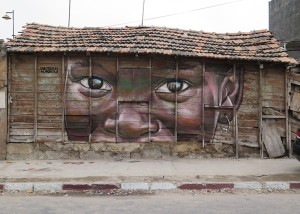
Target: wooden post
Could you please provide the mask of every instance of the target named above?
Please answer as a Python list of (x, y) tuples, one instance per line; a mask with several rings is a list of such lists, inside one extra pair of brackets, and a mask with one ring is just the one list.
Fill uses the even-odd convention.
[[(64, 89), (64, 93), (63, 100), (65, 101), (63, 101), (66, 105), (67, 99), (67, 93), (66, 95), (67, 91), (67, 85), (69, 73), (68, 65), (67, 68), (65, 75), (64, 87), (63, 91)], [(64, 105), (63, 109), (64, 111), (64, 115), (66, 115), (66, 108)], [(67, 57), (67, 66), (69, 62), (69, 57)], [(67, 123), (64, 125), (67, 126)], [(65, 133), (65, 130), (64, 131)]]
[(7, 77), (8, 81), (7, 94), (7, 133), (6, 142), (9, 143), (10, 141), (10, 125), (11, 117), (10, 119), (11, 109), (11, 91), (12, 71), (12, 57), (11, 55), (7, 55), (8, 57), (7, 62), (8, 72)]
[(119, 58), (117, 55), (116, 61), (117, 67), (116, 71), (117, 69), (117, 85), (116, 83), (117, 92), (116, 90), (117, 96), (116, 94), (117, 99), (116, 114), (115, 124), (116, 132), (115, 130), (116, 136), (116, 143), (118, 143), (118, 139), (119, 131), (118, 127), (119, 119), (119, 93), (118, 89), (119, 85)]
[(61, 86), (62, 90), (61, 94), (62, 100), (62, 116), (61, 127), (62, 125), (61, 129), (62, 131), (61, 138), (61, 142), (64, 142), (65, 140), (65, 127), (64, 123), (65, 111), (65, 88), (67, 79), (64, 78), (65, 72), (65, 58), (63, 54), (62, 58), (62, 62), (61, 79)]
[(205, 62), (203, 62), (202, 65), (202, 99), (201, 97), (202, 101), (201, 111), (202, 119), (201, 124), (202, 140), (202, 148), (205, 148), (205, 129), (204, 124), (205, 110), (204, 105), (205, 107), (204, 101), (205, 91), (204, 93), (205, 77)]
[[(90, 131), (89, 136), (89, 143), (91, 143), (91, 133), (92, 135), (91, 131), (92, 127), (91, 112), (92, 108), (91, 95), (91, 88), (89, 88), (89, 96), (90, 94), (89, 99), (89, 133)], [(89, 77), (92, 77), (92, 59), (90, 54), (89, 57)]]
[[(175, 97), (175, 131), (174, 129), (175, 134), (174, 132), (175, 137), (175, 141), (177, 144), (177, 122), (178, 114), (177, 110), (178, 111), (177, 107), (178, 95), (177, 89), (176, 88)], [(178, 58), (176, 58), (176, 72), (175, 76), (176, 82), (177, 84), (178, 78), (178, 71), (179, 67), (178, 69), (179, 65)]]
[[(234, 140), (235, 145), (236, 159), (240, 158), (239, 157), (239, 151), (238, 138), (237, 134), (238, 130), (236, 129), (238, 129), (237, 124), (237, 117), (236, 104), (234, 103), (233, 109), (233, 113), (234, 117), (233, 120), (233, 124), (234, 128), (233, 126)], [(234, 77), (234, 82), (236, 82), (236, 66), (234, 63), (233, 67)]]
[(150, 56), (149, 61), (150, 73), (149, 77), (150, 75), (149, 79), (150, 78), (149, 82), (150, 80), (150, 97), (148, 101), (148, 120), (149, 134), (148, 139), (149, 137), (148, 141), (150, 144), (151, 140), (151, 112), (152, 98), (151, 93), (152, 95), (152, 83), (151, 85), (152, 79), (152, 59)]
[(38, 61), (37, 56), (35, 56), (34, 75), (34, 100), (35, 98), (34, 103), (34, 140), (35, 144), (37, 141), (37, 131), (38, 129), (37, 130), (38, 113), (38, 76), (37, 65)]
[(262, 133), (262, 78), (263, 66), (264, 68), (263, 64), (259, 64), (259, 93), (258, 91), (259, 95), (259, 139), (260, 153), (262, 160), (264, 156), (263, 155), (263, 150)]
[(289, 91), (290, 87), (289, 86), (290, 84), (288, 79), (288, 75), (289, 69), (290, 68), (286, 67), (285, 72), (285, 105), (285, 120), (286, 138), (286, 145), (289, 152), (288, 151), (289, 158), (292, 158), (292, 150), (290, 134), (289, 123), (289, 117), (288, 113), (290, 104), (289, 94), (290, 90)]

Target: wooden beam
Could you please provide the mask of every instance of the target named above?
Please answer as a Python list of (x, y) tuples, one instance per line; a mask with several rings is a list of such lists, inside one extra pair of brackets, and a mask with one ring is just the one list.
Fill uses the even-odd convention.
[(262, 119), (285, 119), (286, 117), (287, 116), (277, 115), (262, 115)]
[(258, 141), (259, 139), (260, 153), (262, 160), (264, 156), (263, 154), (263, 150), (262, 135), (262, 78), (263, 66), (264, 68), (263, 64), (259, 64), (259, 92), (258, 90), (259, 96), (259, 125), (258, 123), (259, 127), (259, 136), (257, 137), (259, 137)]
[[(234, 139), (235, 147), (236, 159), (240, 158), (239, 157), (239, 151), (238, 138), (237, 134), (238, 130), (236, 129), (238, 129), (237, 124), (237, 112), (236, 105), (234, 102), (233, 115), (234, 115), (233, 122), (234, 120), (233, 124), (234, 128), (233, 126)], [(234, 75), (234, 84), (236, 81), (236, 66), (234, 63), (233, 67)]]
[(205, 129), (204, 125), (205, 121), (204, 119), (205, 115), (205, 108), (204, 99), (205, 101), (204, 97), (205, 95), (204, 91), (205, 79), (205, 62), (203, 62), (202, 65), (202, 104), (201, 109), (202, 107), (201, 111), (202, 119), (201, 124), (202, 140), (202, 148), (205, 148)]
[(34, 140), (35, 144), (37, 141), (37, 129), (38, 113), (38, 99), (37, 101), (38, 93), (38, 75), (37, 66), (38, 60), (37, 56), (35, 56), (34, 75)]
[(234, 109), (234, 106), (214, 106), (206, 105), (205, 103), (204, 108), (217, 109)]
[[(90, 131), (89, 136), (89, 143), (91, 143), (91, 133), (92, 135), (91, 130), (92, 125), (91, 116), (92, 107), (91, 96), (91, 88), (89, 88), (89, 133)], [(92, 73), (92, 59), (90, 55), (89, 56), (89, 76), (90, 78), (93, 74)]]
[(150, 76), (150, 99), (148, 101), (148, 125), (149, 131), (148, 129), (149, 134), (148, 139), (149, 137), (148, 141), (150, 144), (151, 140), (151, 113), (152, 97), (151, 95), (152, 91), (152, 83), (151, 85), (152, 81), (152, 59), (153, 58), (149, 57), (149, 64), (150, 70), (149, 68), (150, 73), (149, 78)]
[(119, 71), (120, 65), (119, 58), (117, 55), (116, 59), (117, 71), (117, 79), (116, 88), (117, 88), (116, 92), (117, 102), (116, 102), (117, 104), (116, 109), (117, 107), (116, 112), (115, 127), (116, 131), (115, 129), (116, 137), (116, 143), (118, 143), (118, 139), (119, 131), (118, 127), (119, 121), (119, 89), (118, 91), (119, 85)]
[(290, 101), (289, 96), (290, 92), (289, 87), (288, 74), (289, 68), (287, 67), (284, 72), (285, 72), (285, 120), (286, 138), (286, 145), (288, 150), (289, 158), (292, 158), (292, 149), (290, 136), (289, 121), (289, 117), (288, 112), (290, 104), (289, 99)]
[[(175, 113), (175, 126), (174, 135), (175, 141), (177, 144), (177, 126), (178, 112), (178, 108), (177, 104), (178, 100), (178, 93), (176, 88), (175, 97), (175, 111), (174, 109)], [(176, 58), (176, 72), (175, 77), (177, 83), (178, 78), (178, 74), (179, 66), (178, 58)]]
[(288, 80), (291, 82), (289, 83), (295, 84), (299, 86), (300, 86), (300, 81), (295, 80), (293, 79)]
[(10, 123), (11, 117), (10, 119), (11, 111), (11, 95), (10, 97), (11, 90), (12, 72), (12, 56), (10, 55), (8, 55), (7, 64), (8, 69), (7, 77), (8, 81), (7, 94), (7, 133), (6, 142), (9, 143), (10, 141)]
[(65, 140), (65, 125), (64, 121), (65, 113), (65, 91), (66, 83), (67, 79), (65, 79), (65, 58), (63, 54), (62, 59), (62, 63), (61, 61), (62, 65), (61, 78), (62, 79), (61, 81), (62, 93), (61, 91), (62, 103), (62, 116), (61, 127), (62, 125), (61, 129), (62, 131), (61, 138), (62, 136), (61, 142), (64, 142)]

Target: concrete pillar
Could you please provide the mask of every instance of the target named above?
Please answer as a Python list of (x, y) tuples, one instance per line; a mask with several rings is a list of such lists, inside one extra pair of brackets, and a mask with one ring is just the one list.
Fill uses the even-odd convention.
[(5, 159), (6, 155), (6, 147), (7, 141), (6, 143), (7, 137), (7, 61), (6, 52), (4, 46), (4, 41), (0, 39), (0, 160), (1, 160)]

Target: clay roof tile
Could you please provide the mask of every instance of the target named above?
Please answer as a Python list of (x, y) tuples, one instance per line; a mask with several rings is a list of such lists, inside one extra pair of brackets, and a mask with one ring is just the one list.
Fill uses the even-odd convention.
[(244, 32), (220, 34), (216, 33), (209, 33), (201, 31), (185, 30), (157, 27), (136, 27), (114, 28), (93, 28), (89, 27), (79, 28), (73, 28), (45, 25), (34, 23), (28, 23), (22, 33), (18, 35), (13, 39), (9, 40), (6, 44), (8, 52), (51, 52), (55, 51), (60, 52), (97, 52), (136, 53), (159, 54), (185, 56), (214, 58), (223, 59), (258, 61), (276, 62), (293, 64), (297, 64), (296, 60), (288, 56), (287, 52), (281, 47), (278, 42), (268, 30), (258, 30), (250, 32)]

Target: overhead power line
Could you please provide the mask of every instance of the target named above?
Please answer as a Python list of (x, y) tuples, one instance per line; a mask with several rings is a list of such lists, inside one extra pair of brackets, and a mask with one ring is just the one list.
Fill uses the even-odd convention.
[[(233, 0), (235, 1), (231, 1), (223, 3), (213, 5), (200, 8), (186, 11), (170, 14), (158, 16), (145, 19), (142, 20), (146, 21), (153, 20), (168, 17), (175, 16), (188, 13), (194, 12), (198, 11), (222, 6), (234, 3), (241, 1), (245, 1), (243, 0)], [(125, 22), (117, 24), (105, 26), (103, 27), (112, 27), (116, 26), (129, 24), (138, 22), (140, 21), (132, 21), (128, 22)]]

